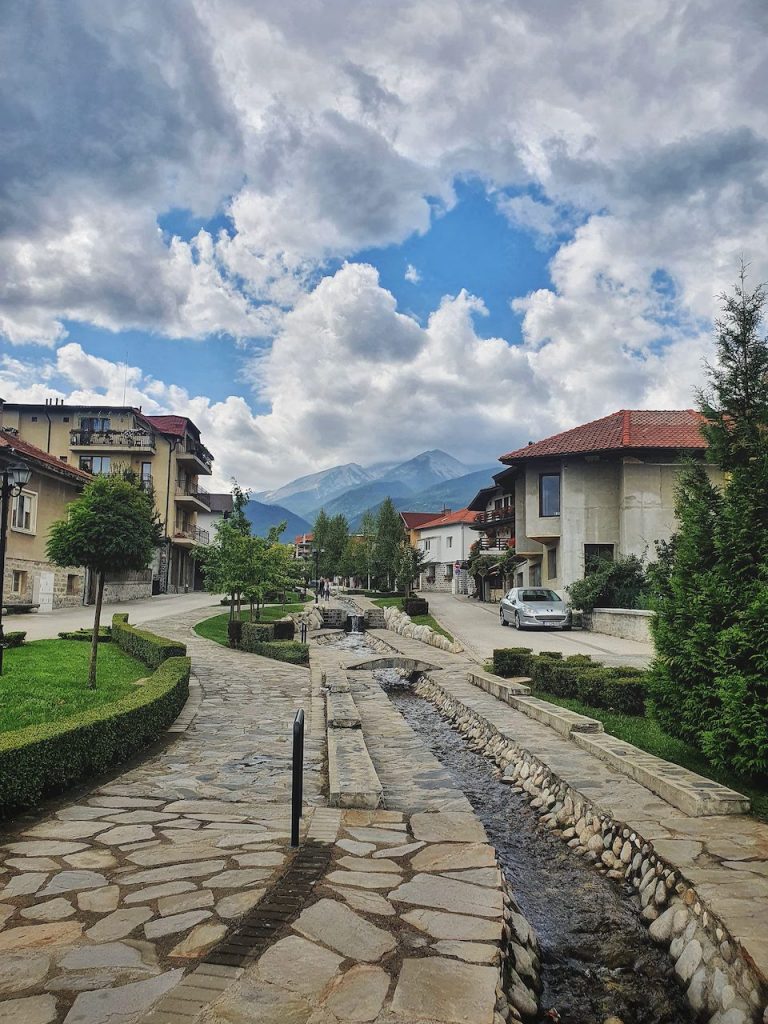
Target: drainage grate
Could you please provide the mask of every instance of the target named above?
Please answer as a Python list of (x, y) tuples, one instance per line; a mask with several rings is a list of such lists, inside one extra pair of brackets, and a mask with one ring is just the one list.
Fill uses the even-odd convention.
[(288, 926), (299, 914), (317, 881), (323, 876), (330, 862), (331, 846), (308, 839), (297, 853), (287, 870), (269, 893), (241, 922), (239, 926), (203, 958), (203, 963), (235, 967), (241, 967), (255, 960), (277, 939), (286, 931)]

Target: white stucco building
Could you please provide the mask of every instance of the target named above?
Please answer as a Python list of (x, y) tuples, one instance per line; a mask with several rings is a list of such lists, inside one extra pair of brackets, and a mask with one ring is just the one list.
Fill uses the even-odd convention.
[(419, 589), (423, 591), (445, 591), (464, 594), (468, 592), (469, 580), (464, 565), (469, 557), (469, 549), (477, 537), (471, 526), (476, 516), (466, 508), (455, 512), (445, 512), (430, 521), (419, 526), (416, 545), (425, 555), (424, 569), (419, 578)]

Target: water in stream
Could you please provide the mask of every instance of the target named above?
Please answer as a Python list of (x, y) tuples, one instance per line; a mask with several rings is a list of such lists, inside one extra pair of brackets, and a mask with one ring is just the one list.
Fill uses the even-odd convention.
[[(524, 913), (538, 933), (542, 951), (542, 1022), (560, 1019), (565, 1024), (599, 1024), (614, 1015), (626, 1024), (680, 1024), (694, 1020), (665, 953), (654, 946), (626, 896), (609, 880), (602, 877), (558, 840), (539, 826), (538, 817), (521, 796), (495, 778), (495, 766), (469, 746), (432, 705), (395, 682), (393, 673), (377, 673), (391, 700), (466, 795), (485, 826)], [(553, 1007), (561, 1016), (545, 1015)]]

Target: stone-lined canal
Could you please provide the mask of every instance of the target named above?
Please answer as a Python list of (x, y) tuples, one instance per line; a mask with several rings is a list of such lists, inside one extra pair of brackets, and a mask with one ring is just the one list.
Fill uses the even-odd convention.
[(497, 780), (495, 767), (454, 731), (433, 706), (407, 689), (395, 670), (376, 674), (397, 709), (449, 773), (457, 788), (464, 792), (487, 831), (524, 913), (537, 931), (542, 949), (541, 1021), (562, 1020), (563, 1024), (599, 1024), (613, 1017), (627, 1024), (681, 1024), (695, 1019), (675, 978), (669, 957), (652, 943), (628, 898), (615, 884), (603, 877), (540, 827), (537, 816), (520, 794)]

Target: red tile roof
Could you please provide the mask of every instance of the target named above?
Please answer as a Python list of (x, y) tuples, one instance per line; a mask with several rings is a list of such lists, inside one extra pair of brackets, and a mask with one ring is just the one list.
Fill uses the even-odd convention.
[(92, 475), (75, 467), (69, 465), (8, 431), (0, 430), (0, 448), (9, 454), (18, 453), (22, 460), (43, 468), (61, 475), (67, 476), (79, 483), (87, 483), (93, 479)]
[(298, 545), (305, 543), (311, 543), (314, 539), (314, 533), (304, 533), (306, 534), (296, 535), (294, 543)]
[(631, 449), (706, 449), (707, 443), (701, 432), (703, 418), (696, 410), (621, 410), (602, 418), (552, 436), (501, 456), (500, 462), (511, 463), (526, 459), (588, 453), (615, 452)]
[(474, 523), (476, 513), (466, 508), (454, 512), (448, 512), (440, 515), (426, 523), (422, 524), (418, 529), (431, 529), (439, 527), (459, 524), (464, 523)]
[(400, 512), (400, 516), (407, 530), (417, 529), (425, 523), (435, 519), (443, 513), (434, 512)]
[(187, 417), (175, 415), (144, 415), (145, 419), (161, 432), (174, 436), (182, 437), (185, 435), (189, 421)]

